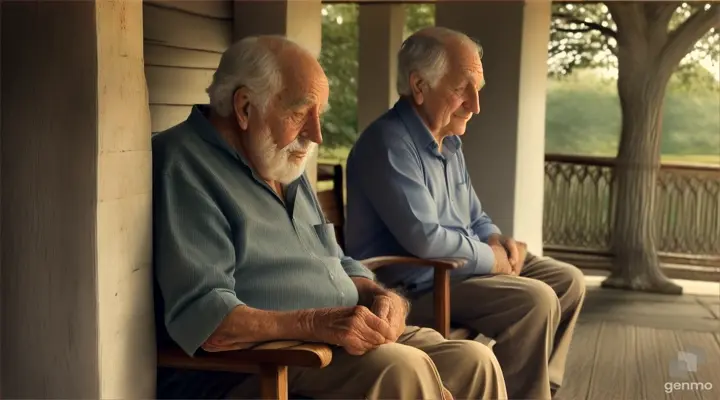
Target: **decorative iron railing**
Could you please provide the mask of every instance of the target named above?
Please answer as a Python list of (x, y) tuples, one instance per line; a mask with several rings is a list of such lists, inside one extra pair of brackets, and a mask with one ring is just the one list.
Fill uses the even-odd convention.
[[(545, 164), (544, 235), (545, 249), (609, 254), (614, 210), (613, 181), (614, 159), (610, 158), (557, 155), (546, 155)], [(691, 260), (720, 260), (720, 165), (662, 164), (658, 178), (656, 203), (658, 250), (662, 255)]]

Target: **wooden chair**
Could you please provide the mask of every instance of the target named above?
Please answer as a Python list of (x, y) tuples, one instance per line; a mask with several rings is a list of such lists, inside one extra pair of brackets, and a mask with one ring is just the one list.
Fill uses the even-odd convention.
[[(315, 343), (283, 342), (272, 342), (256, 346), (251, 349), (212, 353), (200, 351), (194, 357), (190, 357), (176, 344), (169, 338), (164, 328), (161, 310), (156, 310), (156, 328), (159, 332), (157, 342), (158, 352), (157, 361), (158, 367), (195, 370), (217, 371), (243, 373), (254, 373), (260, 375), (262, 399), (272, 399), (285, 400), (289, 398), (287, 374), (289, 367), (323, 368), (331, 363), (332, 351), (328, 345)], [(450, 271), (465, 265), (466, 261), (461, 259), (430, 260), (401, 256), (383, 256), (360, 261), (369, 269), (374, 271), (385, 266), (400, 264), (406, 264), (416, 266), (429, 266), (434, 268), (434, 304), (435, 328), (446, 338), (467, 338), (470, 332), (465, 329), (450, 330)], [(318, 196), (326, 217), (334, 224), (339, 244), (344, 248), (344, 226), (345, 222), (342, 167), (338, 165), (322, 165), (318, 166), (318, 182), (333, 181), (333, 189), (319, 192)], [(160, 304), (159, 290), (155, 287), (156, 304)]]
[(260, 347), (249, 350), (241, 350), (211, 353), (201, 351), (193, 357), (189, 357), (181, 348), (171, 341), (167, 341), (158, 344), (158, 356), (157, 361), (158, 367), (163, 367), (181, 369), (243, 373), (252, 373), (260, 375), (261, 399), (272, 399), (285, 400), (289, 398), (287, 373), (289, 367), (323, 368), (329, 364), (332, 358), (332, 352), (329, 346), (323, 344), (307, 343), (280, 343), (276, 344), (268, 343), (266, 348)]
[[(466, 259), (428, 260), (412, 257), (386, 256), (361, 261), (372, 271), (385, 266), (397, 264), (406, 264), (414, 266), (434, 266), (434, 323), (433, 328), (449, 339), (466, 339), (479, 335), (463, 327), (451, 327), (450, 314), (450, 270), (466, 265)], [(341, 247), (345, 250), (344, 233), (345, 216), (344, 201), (343, 170), (341, 165), (318, 164), (318, 182), (333, 182), (332, 189), (318, 191), (318, 198), (327, 219), (334, 224), (338, 241)], [(493, 340), (482, 336), (478, 339), (490, 347), (494, 344)]]
[(287, 400), (289, 396), (287, 375), (289, 367), (325, 368), (332, 361), (332, 351), (328, 345), (315, 343), (304, 343), (288, 341), (280, 342), (270, 342), (255, 346), (251, 349), (220, 352), (207, 352), (200, 350), (192, 357), (188, 356), (169, 336), (163, 322), (164, 315), (159, 287), (155, 281), (154, 286), (155, 317), (157, 352), (157, 367), (204, 371), (218, 371), (222, 372), (259, 374), (261, 398), (268, 399)]
[[(251, 349), (212, 353), (200, 351), (194, 357), (190, 357), (167, 336), (162, 319), (163, 312), (159, 309), (156, 313), (156, 327), (158, 331), (157, 348), (158, 354), (157, 363), (158, 367), (194, 370), (216, 371), (260, 374), (261, 398), (284, 400), (289, 398), (287, 373), (289, 367), (323, 368), (331, 363), (332, 351), (328, 345), (315, 343), (285, 342), (271, 342), (257, 346)], [(464, 261), (452, 260), (423, 260), (407, 257), (398, 257), (391, 256), (373, 258), (360, 261), (372, 271), (387, 265), (408, 263), (435, 267), (435, 275), (436, 295), (440, 299), (449, 299), (449, 270), (463, 266)], [(438, 326), (447, 326), (445, 337), (449, 331), (449, 301), (436, 301), (436, 318)], [(158, 300), (159, 292), (156, 287), (156, 304), (160, 304)]]

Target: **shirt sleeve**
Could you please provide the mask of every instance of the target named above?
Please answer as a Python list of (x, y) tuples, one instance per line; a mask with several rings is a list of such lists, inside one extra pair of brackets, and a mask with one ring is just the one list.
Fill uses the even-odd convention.
[(494, 264), (494, 254), (487, 244), (463, 234), (440, 226), (436, 205), (424, 181), (422, 173), (423, 169), (418, 157), (408, 144), (400, 140), (386, 140), (386, 143), (376, 145), (383, 147), (381, 151), (374, 152), (372, 157), (366, 158), (358, 177), (363, 190), (379, 216), (392, 234), (404, 249), (414, 256), (425, 259), (444, 258), (463, 258), (469, 261), (464, 270), (454, 271), (454, 274), (474, 274), (483, 275), (490, 272)]
[(171, 338), (189, 355), (193, 355), (202, 344), (206, 341), (232, 309), (243, 303), (237, 298), (234, 289), (235, 250), (231, 239), (229, 223), (217, 205), (180, 166), (156, 177), (154, 184), (154, 265), (157, 282), (163, 298), (165, 325)]
[(471, 183), (469, 176), (466, 171), (470, 200), (469, 198), (470, 206), (471, 230), (479, 237), (481, 241), (486, 242), (491, 234), (501, 234), (500, 228), (496, 226), (488, 215), (483, 210), (479, 199)]
[(344, 256), (339, 245), (338, 250), (341, 255), (341, 264), (346, 273), (351, 277), (361, 277), (369, 279), (375, 281), (375, 274), (360, 262), (350, 257)]

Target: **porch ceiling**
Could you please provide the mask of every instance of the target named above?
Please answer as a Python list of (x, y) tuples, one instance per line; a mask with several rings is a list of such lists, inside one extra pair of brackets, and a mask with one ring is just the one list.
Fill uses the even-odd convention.
[[(374, 4), (392, 4), (405, 3), (409, 4), (420, 3), (432, 3), (446, 1), (446, 0), (376, 0), (323, 0), (322, 3), (325, 4), (351, 3)], [(555, 0), (554, 3), (599, 3), (602, 1), (590, 0)], [(519, 1), (517, 0), (499, 0), (502, 1)], [(528, 1), (543, 1), (541, 0), (525, 0)]]

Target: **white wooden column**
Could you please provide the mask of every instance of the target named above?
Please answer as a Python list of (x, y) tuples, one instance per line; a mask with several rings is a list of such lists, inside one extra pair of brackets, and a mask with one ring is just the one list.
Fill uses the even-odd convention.
[[(315, 57), (319, 57), (321, 46), (321, 32), (322, 24), (321, 15), (322, 5), (321, 0), (278, 0), (268, 1), (234, 0), (234, 40), (239, 40), (248, 36), (267, 34), (282, 35), (300, 44), (313, 53)], [(317, 152), (311, 156), (306, 169), (312, 185), (316, 188), (317, 172)]]
[(150, 124), (142, 58), (142, 3), (134, 0), (59, 1), (10, 2), (3, 3), (2, 88), (2, 102), (2, 251), (2, 398), (152, 398), (155, 394), (155, 344), (151, 276), (151, 183)]
[(550, 20), (550, 0), (533, 0), (529, 1), (484, 2), (446, 1), (436, 3), (436, 25), (459, 30), (480, 41), (484, 49), (483, 65), (487, 84), (480, 95), (481, 113), (472, 119), (463, 138), (463, 148), (472, 182), (486, 210), (505, 233), (527, 242), (530, 250), (539, 255), (542, 251), (542, 224), (544, 188), (544, 155), (547, 54)]
[(401, 4), (366, 4), (360, 3), (359, 8), (358, 26), (359, 32), (359, 67), (357, 97), (358, 132), (362, 132), (369, 124), (393, 106), (398, 97), (396, 87), (397, 65), (397, 54), (402, 44), (405, 21), (405, 6)]
[(135, 0), (108, 1), (96, 0), (97, 62), (97, 142), (97, 246), (99, 321), (100, 399), (138, 398), (155, 395), (156, 354), (152, 286), (152, 170), (150, 136), (151, 126), (143, 59), (143, 20), (142, 3)]

